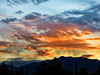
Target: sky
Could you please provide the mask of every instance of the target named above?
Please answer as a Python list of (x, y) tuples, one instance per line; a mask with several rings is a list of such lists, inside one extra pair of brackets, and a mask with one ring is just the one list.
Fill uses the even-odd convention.
[(67, 57), (71, 56), (72, 57), (80, 57), (92, 59), (96, 59), (100, 60), (100, 0), (12, 0), (0, 0), (0, 62), (7, 61), (23, 61), (38, 60), (42, 60), (51, 59), (55, 57), (65, 56)]

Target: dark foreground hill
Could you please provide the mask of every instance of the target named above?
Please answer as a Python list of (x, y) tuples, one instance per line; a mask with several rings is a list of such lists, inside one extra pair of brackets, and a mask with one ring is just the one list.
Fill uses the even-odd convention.
[(82, 68), (87, 68), (88, 72), (93, 72), (97, 70), (99, 64), (99, 60), (94, 59), (96, 60), (94, 60), (85, 58), (78, 57), (76, 58), (68, 57), (61, 57), (57, 59), (62, 62), (63, 69), (64, 68), (67, 70), (72, 70), (70, 71), (75, 72), (76, 65), (75, 65), (77, 62), (78, 71)]
[[(99, 62), (100, 61), (95, 59), (95, 60), (84, 58), (79, 57), (75, 58), (71, 57), (63, 57), (63, 56), (57, 59), (62, 62), (62, 64), (63, 68), (67, 70), (72, 70), (70, 71), (75, 72), (76, 66), (76, 62), (77, 64), (78, 71), (82, 68), (87, 68), (88, 72), (91, 73), (96, 71), (98, 67), (99, 63)], [(38, 62), (33, 62), (33, 63), (25, 65), (22, 66), (23, 72), (26, 73), (26, 68), (27, 68), (29, 73), (32, 74), (34, 71), (35, 73), (35, 70), (38, 66), (40, 63)], [(16, 72), (16, 69), (20, 69), (22, 67), (13, 67), (13, 71)], [(44, 61), (44, 62), (48, 63), (52, 60), (48, 60)], [(9, 70), (10, 69), (10, 65), (8, 65)], [(42, 62), (42, 61), (41, 60), (41, 62)]]

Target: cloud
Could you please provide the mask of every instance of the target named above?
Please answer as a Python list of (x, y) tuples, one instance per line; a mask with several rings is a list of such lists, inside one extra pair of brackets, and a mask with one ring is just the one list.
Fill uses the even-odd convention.
[(96, 4), (94, 5), (91, 7), (90, 7), (88, 11), (91, 10), (96, 11), (94, 12), (98, 12), (100, 10), (99, 6), (100, 8), (100, 4)]
[[(23, 57), (36, 57), (34, 56), (39, 57), (52, 57), (55, 53), (52, 54), (51, 52), (49, 53), (46, 49), (48, 49), (48, 47), (52, 49), (52, 52), (56, 51), (58, 49), (61, 51), (65, 51), (74, 49), (77, 50), (90, 50), (99, 49), (98, 47), (92, 46), (91, 47), (91, 43), (87, 43), (86, 40), (82, 39), (76, 39), (83, 36), (84, 35), (88, 35), (95, 32), (92, 31), (84, 28), (85, 25), (79, 25), (75, 23), (68, 22), (67, 23), (65, 18), (65, 20), (62, 18), (59, 19), (59, 18), (52, 17), (52, 18), (48, 16), (46, 18), (42, 18), (37, 21), (33, 21), (27, 22), (29, 21), (23, 20), (19, 21), (19, 23), (9, 23), (10, 27), (10, 31), (12, 32), (11, 37), (15, 38), (19, 40), (23, 40), (29, 42), (29, 44), (25, 45), (26, 46), (22, 48), (20, 47), (16, 48), (15, 49), (15, 53), (16, 51), (18, 56), (19, 55)], [(42, 15), (34, 12), (34, 14), (32, 14), (36, 16), (37, 17)], [(33, 19), (34, 17), (35, 16), (33, 16), (30, 18), (28, 15), (27, 19)], [(23, 51), (29, 51), (29, 54), (28, 55)], [(34, 51), (35, 53), (30, 55), (31, 51)], [(10, 50), (14, 49), (14, 48), (8, 48), (8, 50)], [(45, 49), (42, 48), (43, 46)], [(19, 50), (22, 49), (22, 51)], [(85, 29), (82, 29), (83, 28)], [(12, 30), (14, 31), (11, 31)], [(34, 55), (35, 54), (37, 55)]]
[(0, 15), (0, 17), (3, 17), (4, 19), (5, 15)]
[[(81, 55), (84, 55), (86, 54), (89, 53), (89, 51), (88, 50), (78, 50), (78, 49), (67, 49), (63, 47), (58, 49), (56, 48), (56, 50), (53, 51), (52, 53), (54, 54), (55, 57), (63, 56), (62, 55), (68, 57), (68, 56), (72, 56), (72, 57), (80, 57)], [(91, 52), (91, 51), (90, 52)]]
[(0, 20), (5, 23), (8, 23), (17, 21), (17, 18), (8, 18)]
[(32, 12), (32, 13), (25, 16), (24, 19), (32, 21), (35, 21), (39, 19), (41, 15), (42, 14), (40, 14), (36, 12)]
[(25, 0), (21, 0), (13, 1), (7, 0), (8, 3), (10, 3), (10, 5), (23, 4), (31, 2), (35, 5), (38, 5), (47, 1), (49, 0), (29, 0), (31, 1)]
[(0, 41), (0, 46), (7, 46), (8, 44), (12, 44), (10, 42), (2, 41)]
[(48, 1), (50, 0), (30, 0), (36, 5), (37, 5), (44, 2)]
[(22, 41), (19, 45), (17, 42), (12, 42), (0, 41), (0, 50), (1, 54), (14, 54), (18, 56), (20, 55), (20, 52), (21, 54), (24, 50), (25, 52), (24, 45), (21, 45)]
[[(75, 17), (73, 16), (74, 17), (70, 17), (66, 18), (67, 23), (68, 22), (71, 22), (77, 24), (81, 27), (85, 28), (83, 27), (86, 27), (87, 30), (96, 31), (100, 31), (100, 27), (99, 22), (100, 21), (99, 14), (99, 6), (100, 6), (98, 3), (97, 5), (93, 5), (93, 6), (85, 10), (80, 10), (82, 11), (78, 10), (65, 11), (63, 14), (72, 15), (77, 15), (75, 16), (80, 15), (83, 15), (79, 17)], [(83, 26), (81, 26), (81, 25), (82, 25)], [(81, 29), (82, 29), (82, 28), (81, 28)]]
[[(68, 50), (66, 51), (69, 56), (71, 55), (77, 57), (84, 54), (88, 53), (88, 51), (86, 50), (79, 50), (75, 49), (77, 50), (73, 49), (75, 50)], [(65, 52), (65, 51), (64, 50), (64, 52)]]
[[(10, 41), (15, 41), (10, 43), (2, 41), (1, 40), (0, 45), (3, 50), (1, 49), (1, 53), (15, 54), (15, 55), (20, 57), (23, 58), (28, 58), (25, 60), (32, 59), (33, 56), (33, 59), (40, 57), (49, 57), (66, 55), (66, 56), (70, 55), (75, 56), (79, 56), (84, 55), (84, 57), (86, 57), (85, 52), (89, 51), (90, 52), (93, 50), (99, 50), (100, 48), (94, 45), (92, 45), (92, 42), (87, 42), (87, 40), (99, 40), (99, 37), (97, 38), (82, 39), (82, 36), (84, 36), (96, 33), (97, 31), (98, 33), (100, 28), (99, 23), (99, 14), (98, 9), (93, 9), (97, 7), (93, 7), (86, 10), (71, 10), (63, 12), (63, 13), (52, 16), (48, 15), (43, 15), (39, 13), (35, 12), (33, 12), (23, 17), (22, 19), (18, 20), (15, 18), (7, 18), (2, 20), (2, 22), (7, 23), (7, 26), (9, 27), (5, 27), (6, 32), (10, 35), (3, 33)], [(6, 47), (5, 50), (2, 46)], [(16, 12), (19, 13), (21, 13), (21, 11)], [(89, 56), (90, 55), (87, 55), (87, 59)], [(77, 16), (77, 15), (81, 15), (82, 16)], [(14, 22), (17, 21), (17, 23)], [(0, 28), (1, 30), (3, 29), (1, 28)], [(9, 35), (10, 39), (8, 37)], [(26, 43), (26, 44), (24, 43), (25, 41)], [(23, 43), (21, 42), (24, 41)], [(76, 18), (75, 16), (76, 14)], [(21, 43), (23, 44), (20, 44)], [(84, 50), (86, 51), (83, 51)], [(65, 53), (67, 54), (64, 54)]]
[(20, 14), (24, 13), (24, 12), (20, 10), (15, 12), (16, 14)]
[(0, 41), (0, 48), (2, 49), (3, 48), (12, 47), (16, 47), (16, 43), (12, 42)]
[(61, 14), (67, 15), (65, 14), (70, 15), (70, 14), (73, 15), (71, 14), (78, 15), (86, 13), (81, 11), (82, 10), (68, 10), (70, 11), (66, 11), (63, 13)]
[(100, 37), (96, 37), (98, 38), (90, 38), (86, 40), (99, 40), (100, 42)]
[(0, 54), (3, 53), (13, 53), (10, 51), (4, 50), (0, 50)]
[[(51, 42), (46, 45), (43, 46), (46, 47), (44, 46), (49, 47), (65, 47), (67, 49), (74, 49), (87, 50), (99, 49), (99, 48), (94, 46), (94, 47), (90, 45), (92, 44), (88, 43), (87, 43), (83, 40), (73, 39), (75, 40), (68, 40), (64, 41), (66, 40), (62, 41), (57, 41)], [(83, 41), (83, 42), (82, 43), (82, 41)], [(58, 44), (58, 42), (59, 42), (59, 43)]]
[(46, 50), (37, 50), (36, 53), (36, 57), (42, 57), (40, 56), (45, 57), (50, 57), (54, 55), (48, 52), (51, 52), (53, 50), (44, 49)]
[(80, 57), (86, 58), (90, 58), (94, 56), (94, 55), (89, 54), (87, 55), (83, 55)]
[[(33, 48), (28, 45), (25, 49), (28, 50), (34, 50), (34, 48)], [(37, 49), (37, 48), (36, 47), (36, 49)]]

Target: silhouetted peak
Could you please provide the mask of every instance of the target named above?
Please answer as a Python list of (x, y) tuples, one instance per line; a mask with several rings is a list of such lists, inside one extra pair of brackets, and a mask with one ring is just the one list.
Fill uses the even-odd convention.
[(59, 57), (62, 58), (66, 58), (63, 56)]
[(69, 56), (71, 57), (66, 57), (62, 56), (57, 59), (73, 59), (73, 57)]
[(91, 59), (80, 57), (73, 57), (69, 56), (69, 57), (62, 56), (57, 59), (74, 59), (85, 60), (89, 60), (98, 61), (98, 59)]

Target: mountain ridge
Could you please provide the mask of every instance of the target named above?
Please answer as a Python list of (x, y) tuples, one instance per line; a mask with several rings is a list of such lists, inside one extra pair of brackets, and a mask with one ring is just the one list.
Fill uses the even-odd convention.
[[(95, 72), (98, 68), (98, 65), (100, 65), (100, 61), (96, 59), (90, 59), (79, 57), (74, 57), (76, 58), (70, 57), (66, 57), (62, 56), (58, 58), (57, 59), (62, 62), (62, 67), (66, 70), (71, 70), (74, 74), (76, 69), (76, 65), (77, 63), (78, 72), (79, 72), (81, 68), (87, 68), (88, 72), (91, 73)], [(22, 65), (24, 73), (26, 72), (26, 68), (28, 68), (30, 74), (34, 73), (36, 68), (38, 67), (41, 62), (45, 62), (48, 63), (52, 60), (44, 60), (46, 61), (37, 62), (33, 62), (29, 64), (23, 65)], [(22, 67), (14, 67), (14, 72), (17, 72), (15, 70), (18, 68), (19, 69)], [(10, 65), (8, 65), (9, 70), (10, 69)]]

